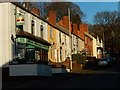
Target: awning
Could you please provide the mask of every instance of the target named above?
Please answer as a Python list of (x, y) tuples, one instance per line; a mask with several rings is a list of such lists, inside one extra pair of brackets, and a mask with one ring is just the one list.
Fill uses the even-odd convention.
[(25, 48), (37, 48), (47, 50), (49, 50), (49, 46), (47, 45), (42, 44), (38, 42), (36, 42), (32, 40), (26, 38), (18, 37), (17, 40), (18, 43), (24, 44), (28, 44), (29, 46)]
[(25, 48), (30, 49), (34, 49), (35, 47), (31, 45), (29, 45)]

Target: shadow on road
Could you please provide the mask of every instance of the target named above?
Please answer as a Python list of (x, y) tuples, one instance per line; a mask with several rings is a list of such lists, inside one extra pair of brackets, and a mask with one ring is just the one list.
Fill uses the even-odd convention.
[(80, 71), (76, 72), (67, 73), (57, 74), (53, 74), (53, 76), (51, 77), (11, 77), (7, 80), (4, 80), (3, 83), (3, 88), (7, 89), (10, 88), (120, 88), (120, 63), (116, 64), (112, 66), (104, 67), (96, 69), (84, 69)]

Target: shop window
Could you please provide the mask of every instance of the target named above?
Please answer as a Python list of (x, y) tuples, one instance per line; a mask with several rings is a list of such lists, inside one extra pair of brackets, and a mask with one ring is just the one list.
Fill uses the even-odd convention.
[(18, 59), (24, 59), (25, 57), (25, 48), (24, 50), (25, 46), (24, 44), (19, 44), (18, 43), (17, 50)]
[(38, 62), (40, 59), (40, 51), (36, 50), (38, 51), (35, 51), (35, 58)]
[(40, 28), (41, 34), (41, 38), (43, 38), (43, 25), (41, 25)]
[(18, 59), (24, 59), (25, 58), (24, 49), (18, 49)]

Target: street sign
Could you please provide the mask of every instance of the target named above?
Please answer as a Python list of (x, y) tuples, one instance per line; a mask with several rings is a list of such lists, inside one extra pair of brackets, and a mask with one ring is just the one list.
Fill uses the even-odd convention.
[(25, 16), (23, 15), (16, 15), (16, 25), (24, 25), (25, 23)]

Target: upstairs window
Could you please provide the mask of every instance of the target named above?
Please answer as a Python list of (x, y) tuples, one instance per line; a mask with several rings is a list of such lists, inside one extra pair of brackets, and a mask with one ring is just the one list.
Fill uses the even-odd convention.
[(35, 23), (33, 19), (31, 22), (31, 34), (35, 34)]
[(53, 58), (53, 46), (51, 46), (51, 58)]
[(76, 37), (77, 43), (77, 48), (78, 46), (79, 42), (78, 44), (79, 40), (78, 42), (78, 37)]
[(65, 38), (65, 45), (67, 45), (66, 42), (66, 35)]
[(52, 28), (50, 26), (50, 38), (52, 38)]
[(73, 45), (75, 45), (75, 37), (73, 35)]
[(87, 44), (87, 37), (85, 35), (85, 44)]
[(59, 32), (59, 38), (61, 44), (61, 32)]
[(42, 39), (43, 37), (43, 31), (44, 29), (42, 24), (40, 27), (41, 34), (40, 32), (41, 36)]

